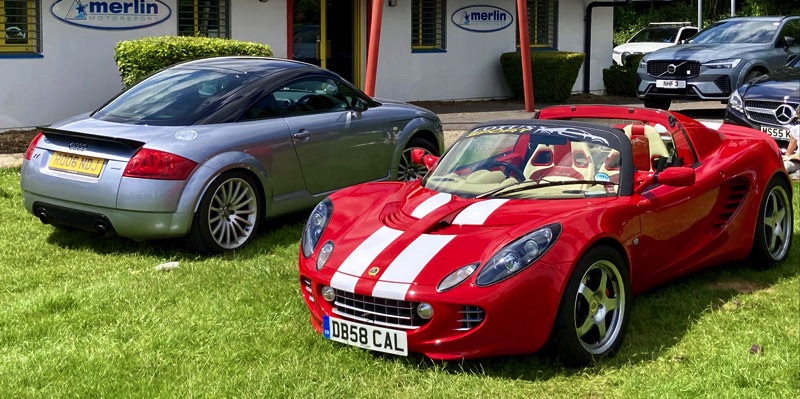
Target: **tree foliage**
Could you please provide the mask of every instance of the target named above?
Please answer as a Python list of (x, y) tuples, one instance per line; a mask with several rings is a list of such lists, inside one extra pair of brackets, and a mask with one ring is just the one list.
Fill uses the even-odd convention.
[[(626, 6), (614, 8), (614, 45), (625, 43), (632, 35), (652, 22), (690, 22), (696, 26), (698, 17), (698, 0), (678, 0), (674, 1), (635, 1)], [(789, 15), (800, 15), (800, 0), (735, 0), (735, 14), (739, 16)], [(718, 20), (729, 17), (731, 13), (731, 0), (702, 0), (702, 18), (704, 27)]]

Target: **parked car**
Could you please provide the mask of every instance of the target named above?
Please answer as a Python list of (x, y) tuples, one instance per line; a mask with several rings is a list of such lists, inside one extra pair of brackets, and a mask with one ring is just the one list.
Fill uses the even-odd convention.
[(784, 152), (789, 142), (789, 129), (792, 125), (800, 124), (800, 56), (797, 56), (784, 67), (746, 83), (733, 93), (728, 102), (724, 118), (724, 122), (746, 126), (760, 130), (774, 138)]
[(786, 260), (792, 240), (792, 189), (774, 141), (753, 129), (723, 124), (718, 132), (678, 113), (620, 106), (573, 105), (544, 108), (534, 119), (497, 121), (478, 125), (461, 136), (441, 159), (418, 152), (415, 157), (432, 169), (424, 179), (405, 183), (362, 184), (334, 193), (315, 208), (304, 229), (299, 252), (300, 292), (310, 312), (312, 327), (332, 341), (402, 356), (412, 352), (443, 360), (531, 353), (551, 342), (561, 360), (580, 366), (615, 353), (624, 339), (634, 295), (678, 277), (716, 264), (749, 258), (754, 266), (766, 266)]
[(735, 17), (720, 21), (699, 32), (688, 43), (654, 51), (642, 59), (637, 70), (639, 80), (637, 94), (646, 107), (668, 109), (673, 99), (714, 100), (725, 102), (736, 89), (744, 83), (785, 65), (792, 55), (800, 54), (800, 16), (783, 16), (779, 17)]
[(690, 38), (698, 32), (698, 28), (693, 26), (688, 22), (663, 22), (659, 23), (650, 23), (647, 28), (642, 29), (635, 34), (625, 43), (613, 48), (612, 53), (612, 60), (619, 65), (623, 65), (624, 60), (630, 55), (637, 54), (645, 54), (666, 47), (684, 42)]
[(225, 57), (186, 62), (159, 72), (123, 92), (97, 110), (42, 128), (24, 155), (21, 178), (24, 207), (43, 222), (60, 227), (72, 227), (141, 240), (184, 236), (191, 247), (204, 252), (221, 252), (240, 248), (251, 240), (263, 218), (312, 207), (331, 192), (356, 183), (380, 180), (408, 180), (422, 176), (426, 172), (410, 162), (410, 150), (417, 148), (436, 155), (444, 149), (441, 123), (433, 112), (408, 104), (372, 99), (334, 73), (306, 63), (275, 58)]

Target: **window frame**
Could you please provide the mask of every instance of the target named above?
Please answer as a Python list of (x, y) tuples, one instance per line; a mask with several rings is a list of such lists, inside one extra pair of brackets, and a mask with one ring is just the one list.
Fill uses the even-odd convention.
[[(528, 24), (529, 46), (532, 49), (547, 50), (556, 50), (558, 47), (558, 22), (559, 0), (526, 0), (526, 8), (528, 15)], [(539, 21), (543, 18), (539, 16), (540, 4), (546, 4), (545, 17), (547, 26), (543, 27), (544, 31), (549, 32), (544, 44), (540, 42), (540, 34), (542, 30), (537, 29)], [(517, 29), (516, 36), (516, 47), (520, 48), (520, 41), (519, 32)]]
[[(0, 20), (2, 20), (3, 33), (0, 36), (0, 56), (24, 57), (25, 56), (41, 56), (41, 0), (0, 0)], [(22, 17), (26, 22), (6, 22), (7, 11), (6, 7), (10, 3), (24, 3), (26, 8), (21, 8), (21, 4), (13, 9), (26, 11), (24, 15), (16, 15), (17, 18)], [(5, 31), (11, 27), (15, 24), (24, 24), (25, 37), (20, 39), (7, 38)], [(24, 39), (25, 43), (14, 43), (15, 40), (21, 40)], [(6, 43), (10, 39), (13, 43)]]
[[(413, 53), (420, 52), (446, 52), (447, 46), (446, 36), (447, 26), (447, 12), (445, 0), (411, 0), (411, 49)], [(433, 8), (435, 15), (431, 16), (424, 11)], [(433, 30), (433, 37), (428, 37), (431, 35), (426, 30)]]
[[(183, 36), (206, 37), (231, 39), (231, 0), (177, 0), (177, 36)], [(208, 24), (212, 21), (216, 22), (216, 35), (209, 35), (210, 30)], [(201, 7), (207, 7), (211, 10), (205, 11), (201, 11)], [(192, 20), (191, 26), (186, 23), (187, 20)], [(209, 18), (216, 13), (217, 18)], [(191, 16), (189, 16), (189, 7), (191, 7)], [(201, 17), (203, 16), (207, 17), (204, 22)], [(191, 27), (191, 32), (185, 29)], [(201, 27), (205, 21), (205, 27)]]

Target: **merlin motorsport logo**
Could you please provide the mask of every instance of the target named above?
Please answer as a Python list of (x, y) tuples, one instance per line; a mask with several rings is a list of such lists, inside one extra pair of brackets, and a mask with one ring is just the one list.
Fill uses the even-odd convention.
[(511, 13), (499, 7), (484, 5), (475, 5), (461, 8), (457, 10), (452, 14), (451, 19), (454, 24), (460, 28), (470, 31), (477, 32), (492, 32), (501, 30), (513, 24), (513, 17)]
[(113, 30), (138, 29), (155, 25), (165, 21), (170, 17), (172, 11), (168, 5), (158, 0), (101, 1), (87, 0), (57, 0), (51, 8), (52, 14), (57, 18), (67, 23), (87, 28)]

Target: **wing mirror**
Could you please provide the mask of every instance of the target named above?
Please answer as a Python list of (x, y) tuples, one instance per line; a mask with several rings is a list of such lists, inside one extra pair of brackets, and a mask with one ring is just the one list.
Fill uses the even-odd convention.
[(785, 49), (789, 49), (791, 47), (795, 46), (796, 42), (796, 39), (793, 37), (789, 36), (785, 36), (783, 39)]
[(635, 179), (635, 193), (641, 193), (645, 189), (655, 184), (662, 184), (671, 187), (687, 187), (693, 185), (696, 180), (696, 174), (694, 169), (689, 167), (679, 167), (675, 166), (666, 168), (662, 171), (655, 173), (647, 171), (636, 172)]
[(369, 107), (369, 106), (366, 101), (360, 98), (355, 98), (353, 102), (352, 107), (353, 111), (358, 112), (362, 112), (366, 111)]
[(696, 179), (696, 174), (694, 169), (690, 167), (669, 167), (660, 172), (655, 175), (655, 183), (663, 184), (672, 187), (685, 187), (693, 185)]
[(413, 148), (411, 152), (411, 161), (416, 164), (420, 165), (424, 165), (429, 171), (433, 170), (434, 166), (439, 161), (439, 157), (431, 155), (421, 148)]

